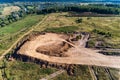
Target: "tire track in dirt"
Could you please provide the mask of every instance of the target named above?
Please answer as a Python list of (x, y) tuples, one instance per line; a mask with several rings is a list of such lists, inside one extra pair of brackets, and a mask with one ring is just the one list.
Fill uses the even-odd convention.
[(107, 73), (110, 80), (115, 80), (111, 74), (108, 68), (104, 68), (106, 72)]
[(93, 80), (98, 80), (98, 78), (97, 78), (95, 73), (92, 67), (93, 66), (88, 66), (91, 76)]
[(60, 74), (62, 74), (62, 73), (66, 71), (64, 70), (60, 70), (58, 71), (57, 71), (49, 75), (44, 78), (40, 79), (41, 80), (48, 80), (53, 78)]

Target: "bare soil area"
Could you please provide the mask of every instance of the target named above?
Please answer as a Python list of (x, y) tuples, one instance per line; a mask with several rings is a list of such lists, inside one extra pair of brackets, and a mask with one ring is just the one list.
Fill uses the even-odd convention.
[(5, 7), (2, 13), (4, 16), (11, 14), (11, 12), (19, 11), (20, 9), (20, 7), (16, 6), (8, 6), (10, 7)]
[(71, 40), (69, 39), (73, 39), (69, 37), (71, 36), (69, 36), (64, 34), (48, 33), (44, 33), (46, 34), (38, 35), (33, 39), (31, 39), (24, 44), (18, 51), (17, 54), (28, 56), (38, 59), (54, 63), (67, 64), (77, 64), (88, 65), (92, 65), (108, 67), (116, 68), (120, 68), (120, 57), (112, 56), (108, 56), (98, 53), (97, 50), (89, 49), (91, 48), (87, 48), (80, 46), (83, 45), (84, 47), (84, 43), (88, 40), (85, 40), (89, 37), (87, 36), (86, 35), (86, 39), (84, 35), (80, 40), (77, 41)]

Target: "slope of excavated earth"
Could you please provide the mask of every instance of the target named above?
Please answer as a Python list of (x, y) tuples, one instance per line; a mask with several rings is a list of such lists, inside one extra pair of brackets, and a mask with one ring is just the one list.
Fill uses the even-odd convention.
[(81, 40), (75, 41), (71, 41), (69, 36), (64, 34), (48, 33), (40, 35), (34, 37), (34, 39), (31, 39), (24, 44), (18, 51), (17, 54), (28, 56), (38, 59), (54, 63), (67, 64), (75, 64), (90, 65), (103, 66), (107, 67), (120, 68), (120, 57), (110, 56), (108, 56), (98, 53), (97, 50), (95, 50), (87, 48), (81, 47), (81, 45), (83, 45), (86, 40), (85, 38), (81, 38)]

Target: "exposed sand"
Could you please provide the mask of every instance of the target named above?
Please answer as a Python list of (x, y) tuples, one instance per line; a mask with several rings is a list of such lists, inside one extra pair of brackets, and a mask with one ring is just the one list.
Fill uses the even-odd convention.
[(2, 14), (5, 16), (10, 14), (12, 12), (19, 11), (20, 9), (20, 7), (16, 6), (8, 6), (10, 7), (5, 7), (3, 10)]
[[(99, 53), (95, 50), (94, 50), (87, 48), (81, 47), (77, 45), (75, 45), (65, 40), (68, 38), (66, 35), (60, 34), (51, 33), (47, 33), (44, 35), (40, 35), (35, 38), (35, 39), (28, 41), (22, 46), (18, 52), (18, 54), (20, 54), (32, 57), (43, 60), (50, 62), (57, 63), (73, 64), (91, 65), (102, 66), (116, 68), (120, 68), (120, 57), (111, 56), (107, 56)], [(42, 54), (36, 51), (37, 48), (44, 45), (48, 45), (52, 44), (52, 46), (49, 47), (55, 46), (53, 45), (59, 43), (61, 42), (65, 42), (74, 47), (72, 47), (65, 53), (70, 56), (66, 57), (62, 57), (48, 56), (49, 55)]]

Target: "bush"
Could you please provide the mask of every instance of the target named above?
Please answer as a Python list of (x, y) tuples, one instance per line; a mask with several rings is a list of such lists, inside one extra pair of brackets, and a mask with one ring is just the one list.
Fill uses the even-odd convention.
[(2, 12), (0, 12), (0, 15), (2, 15)]
[(83, 19), (81, 18), (80, 18), (76, 20), (76, 23), (82, 23)]
[(112, 35), (110, 32), (106, 32), (95, 29), (94, 28), (92, 32), (96, 33), (100, 35), (105, 35), (105, 37), (111, 37)]
[(88, 40), (88, 44), (87, 47), (92, 48), (96, 47), (95, 46), (95, 41), (90, 40), (89, 42)]

